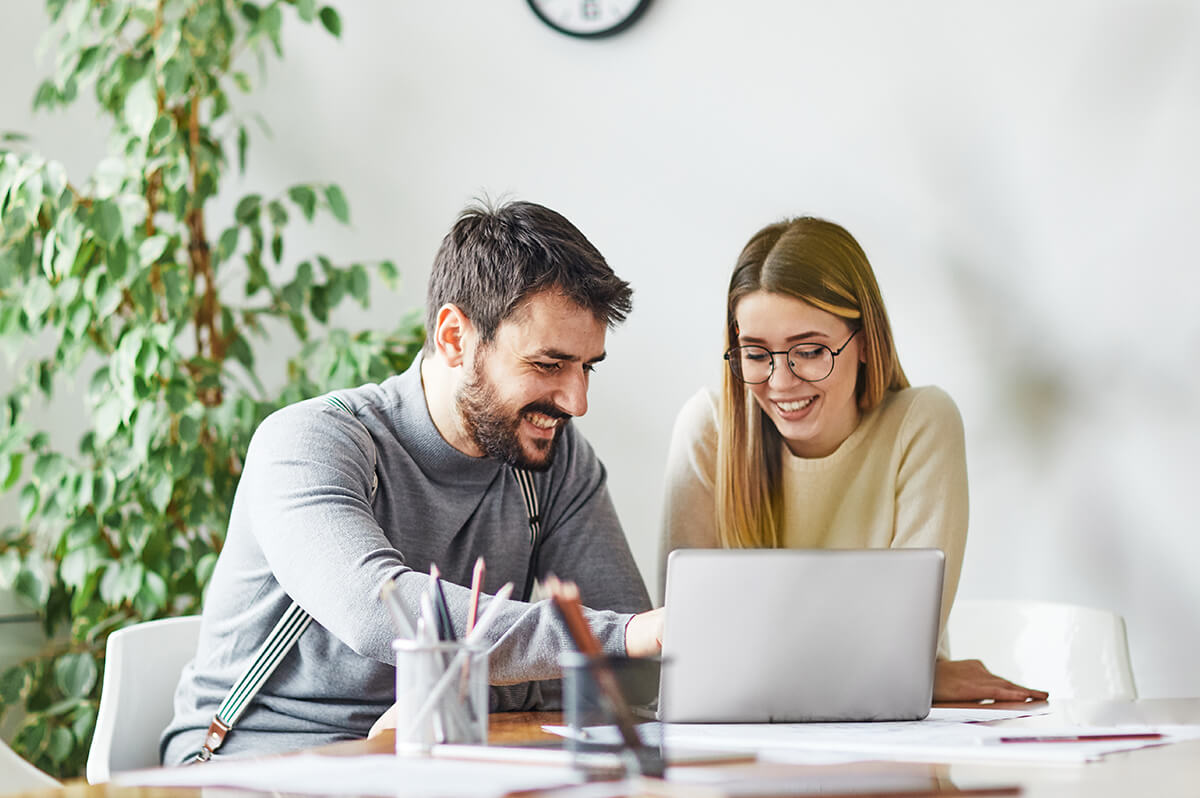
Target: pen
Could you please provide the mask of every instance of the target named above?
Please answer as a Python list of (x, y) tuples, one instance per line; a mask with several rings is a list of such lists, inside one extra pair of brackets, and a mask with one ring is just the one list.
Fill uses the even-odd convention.
[(440, 572), (436, 565), (431, 565), (430, 569), (431, 585), (433, 592), (433, 598), (437, 624), (438, 639), (444, 641), (457, 641), (440, 576)]
[(1136, 733), (1108, 733), (1061, 735), (1010, 736), (997, 738), (997, 743), (1059, 743), (1105, 741), (1162, 739), (1163, 734), (1155, 732), (1140, 732)]

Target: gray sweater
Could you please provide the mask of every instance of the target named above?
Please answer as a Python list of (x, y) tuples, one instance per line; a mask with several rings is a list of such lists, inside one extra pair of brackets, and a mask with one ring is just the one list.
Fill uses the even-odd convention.
[[(286, 407), (267, 418), (253, 436), (234, 502), (227, 537), (206, 594), (197, 656), (184, 670), (174, 699), (175, 717), (162, 736), (163, 763), (178, 764), (198, 750), (216, 709), (292, 599), (314, 617), (312, 623), (229, 735), (220, 754), (273, 753), (361, 737), (394, 700), (393, 629), (378, 594), (383, 583), (395, 578), (414, 615), (431, 564), (436, 563), (447, 581), (445, 592), (457, 632), (464, 630), (472, 567), (478, 555), (486, 558), (485, 594), (511, 581), (521, 593), (530, 563), (531, 543), (527, 511), (512, 469), (496, 460), (466, 456), (446, 443), (432, 422), (422, 389), (419, 363), (383, 383), (335, 393), (354, 415), (317, 398)], [(624, 631), (631, 614), (651, 608), (650, 600), (621, 529), (607, 489), (605, 469), (573, 424), (565, 425), (551, 469), (535, 475), (542, 524), (537, 576), (551, 573), (577, 582), (589, 611), (589, 622), (607, 652), (624, 653)], [(573, 646), (548, 602), (509, 601), (489, 632), (492, 711), (553, 708), (559, 695), (557, 654)]]

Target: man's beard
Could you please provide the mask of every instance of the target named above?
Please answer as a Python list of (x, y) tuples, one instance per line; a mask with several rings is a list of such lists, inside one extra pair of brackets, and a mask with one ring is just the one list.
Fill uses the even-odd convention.
[(551, 439), (534, 439), (530, 442), (537, 453), (530, 455), (522, 444), (519, 431), (522, 418), (526, 413), (535, 412), (552, 418), (569, 419), (570, 415), (548, 402), (540, 401), (528, 404), (512, 415), (501, 402), (493, 384), (484, 377), (482, 359), (477, 357), (473, 375), (456, 393), (456, 404), (467, 433), (475, 444), (485, 455), (518, 468), (534, 471), (546, 471), (552, 463), (562, 429), (561, 424)]

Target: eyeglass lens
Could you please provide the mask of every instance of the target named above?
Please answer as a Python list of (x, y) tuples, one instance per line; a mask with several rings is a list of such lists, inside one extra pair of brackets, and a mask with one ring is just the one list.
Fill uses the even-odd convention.
[[(834, 364), (834, 353), (827, 347), (821, 344), (802, 343), (792, 346), (786, 353), (787, 364), (794, 375), (802, 380), (813, 382), (825, 379), (832, 371)], [(728, 359), (731, 369), (736, 377), (747, 383), (753, 384), (765, 382), (770, 379), (774, 369), (775, 353), (763, 347), (752, 345), (737, 347), (732, 350)]]

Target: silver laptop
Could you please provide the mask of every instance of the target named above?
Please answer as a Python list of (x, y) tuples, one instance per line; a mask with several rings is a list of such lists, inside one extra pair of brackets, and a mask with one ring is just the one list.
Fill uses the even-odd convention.
[(938, 549), (810, 550), (675, 550), (668, 557), (665, 630), (658, 713), (660, 720), (671, 722), (782, 722), (915, 720), (925, 717), (930, 710), (945, 556)]

